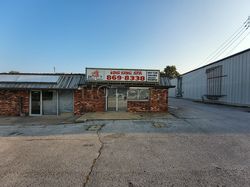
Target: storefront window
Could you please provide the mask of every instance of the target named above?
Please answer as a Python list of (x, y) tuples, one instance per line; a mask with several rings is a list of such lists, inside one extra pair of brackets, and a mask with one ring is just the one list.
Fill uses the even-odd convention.
[(43, 100), (52, 100), (53, 98), (53, 91), (43, 91), (42, 94)]
[(128, 93), (128, 100), (133, 101), (138, 101), (149, 100), (149, 89), (147, 88), (129, 88)]
[(139, 90), (139, 100), (148, 100), (149, 98), (149, 89), (143, 89)]

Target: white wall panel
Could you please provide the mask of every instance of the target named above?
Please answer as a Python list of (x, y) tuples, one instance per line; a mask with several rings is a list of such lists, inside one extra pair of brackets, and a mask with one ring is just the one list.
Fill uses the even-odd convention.
[[(250, 106), (250, 50), (240, 54), (205, 67), (183, 75), (182, 74), (183, 80), (182, 84), (183, 98), (201, 100), (202, 96), (207, 95), (207, 80), (206, 69), (210, 68), (215, 66), (222, 65), (222, 75), (226, 75), (222, 79), (222, 95), (226, 95), (217, 101), (224, 103), (236, 105), (245, 105)], [(174, 96), (174, 91), (170, 90), (170, 96)], [(173, 85), (177, 83), (172, 80)]]
[(169, 97), (176, 97), (177, 91), (177, 79), (175, 78), (176, 79), (171, 79), (170, 81), (172, 86), (175, 86), (175, 88), (170, 88), (168, 93)]

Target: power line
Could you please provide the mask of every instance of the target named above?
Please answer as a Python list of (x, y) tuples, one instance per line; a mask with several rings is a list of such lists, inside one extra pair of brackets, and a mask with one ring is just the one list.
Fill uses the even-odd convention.
[(246, 28), (244, 27), (243, 27), (240, 32), (236, 35), (223, 47), (211, 58), (208, 60), (210, 61), (218, 57), (218, 54), (221, 54), (221, 50), (222, 51), (233, 43), (231, 42), (235, 42), (235, 40), (237, 40), (239, 36), (240, 36), (245, 32)]
[(244, 27), (244, 25), (245, 23), (239, 27), (228, 39), (224, 42), (214, 51), (205, 59), (204, 59), (203, 63), (206, 62), (207, 62), (208, 58), (209, 60), (211, 56), (215, 54), (219, 49), (220, 51), (220, 48), (224, 46), (229, 40), (231, 40), (232, 37), (237, 33), (238, 35), (238, 32), (242, 30)]
[(250, 34), (250, 32), (248, 32), (247, 35), (245, 35), (235, 47), (229, 51), (230, 52), (226, 54), (228, 55), (232, 52), (233, 52), (234, 49), (239, 46), (242, 41)]
[[(235, 43), (238, 38), (244, 34), (244, 33), (250, 26), (250, 15), (239, 28), (224, 42), (212, 53), (200, 64), (199, 63), (198, 67), (204, 64), (206, 64), (212, 60), (217, 58), (222, 54), (230, 47)], [(208, 59), (210, 60), (207, 60)]]
[(210, 61), (212, 61), (218, 58), (219, 57), (227, 50), (242, 36), (245, 32), (247, 29), (244, 29), (243, 32), (241, 32), (238, 36), (228, 43), (225, 47), (220, 50), (220, 54), (219, 52), (217, 55), (210, 59)]
[[(250, 15), (247, 20), (244, 22), (243, 26), (246, 28), (244, 32), (243, 33), (250, 27)], [(231, 51), (235, 49), (246, 37), (250, 34), (250, 32), (248, 32), (246, 36), (241, 39), (240, 41)], [(242, 26), (230, 37), (230, 38), (235, 35), (235, 33), (237, 33), (240, 29), (241, 31), (241, 28)], [(198, 73), (194, 78), (195, 80), (198, 76)], [(199, 65), (198, 67), (202, 65), (203, 64)], [(224, 41), (223, 45), (225, 43)]]
[[(245, 21), (243, 25), (244, 25), (244, 28), (242, 33), (239, 33), (239, 35), (234, 37), (227, 45), (227, 47), (225, 46), (223, 47), (226, 49), (222, 50), (224, 49), (219, 50), (221, 51), (217, 56), (213, 56), (215, 57), (209, 60), (214, 60), (220, 56), (221, 55), (235, 43), (247, 30), (250, 26), (250, 15), (246, 21)], [(245, 37), (244, 38), (245, 40)]]

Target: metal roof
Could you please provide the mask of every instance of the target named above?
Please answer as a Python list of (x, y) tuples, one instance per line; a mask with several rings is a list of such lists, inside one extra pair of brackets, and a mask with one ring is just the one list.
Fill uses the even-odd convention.
[[(49, 75), (51, 79), (52, 76), (59, 77), (57, 81), (58, 82), (50, 82), (52, 83), (46, 82), (33, 82), (29, 81), (25, 82), (10, 82), (0, 79), (0, 89), (77, 89), (80, 81), (84, 78), (83, 74), (28, 74), (35, 77), (36, 75), (41, 76), (47, 76)], [(18, 74), (12, 75), (14, 74), (0, 74), (1, 75), (9, 75), (15, 76)], [(20, 74), (23, 75), (25, 74)]]
[(56, 75), (31, 75), (25, 74), (27, 75), (19, 74), (0, 74), (0, 82), (14, 82), (25, 83), (57, 83), (58, 80), (60, 76)]
[(200, 67), (184, 73), (179, 76), (182, 76), (186, 74), (188, 74), (195, 71), (209, 66), (220, 62), (233, 57), (237, 56), (250, 51), (250, 48), (247, 49), (242, 51), (226, 57), (211, 63), (205, 65)]
[[(51, 76), (49, 77), (55, 76), (59, 77), (57, 81), (58, 82), (31, 82), (30, 80), (26, 82), (13, 82), (7, 81), (3, 79), (0, 79), (0, 89), (76, 89), (81, 85), (87, 85), (92, 84), (88, 82), (87, 83), (85, 74), (47, 74), (29, 73), (23, 74), (25, 73), (16, 74), (4, 73), (0, 73), (0, 77), (4, 75), (6, 76), (6, 75), (15, 77), (17, 75), (31, 75), (32, 77), (39, 76)], [(170, 82), (169, 78), (160, 76), (160, 79), (159, 84), (144, 84), (140, 85), (135, 83), (131, 83), (131, 85), (136, 86), (136, 85), (141, 86), (155, 86), (167, 88), (173, 87)], [(9, 76), (8, 79), (12, 79)], [(117, 84), (115, 83), (109, 83), (112, 84)]]

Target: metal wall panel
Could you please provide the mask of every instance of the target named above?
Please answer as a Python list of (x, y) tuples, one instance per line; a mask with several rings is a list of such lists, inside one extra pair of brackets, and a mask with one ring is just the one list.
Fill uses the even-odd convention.
[(175, 79), (171, 79), (170, 82), (172, 86), (175, 86), (175, 88), (169, 88), (169, 89), (168, 93), (169, 97), (176, 97), (177, 91), (177, 78), (173, 78)]
[(223, 62), (223, 73), (228, 76), (224, 78), (224, 80), (223, 89), (226, 96), (220, 99), (221, 102), (238, 105), (250, 105), (250, 51), (247, 52), (237, 56), (235, 56)]
[[(57, 113), (57, 91), (53, 90), (49, 90), (49, 91), (42, 91), (42, 114), (45, 115), (56, 115)], [(46, 97), (46, 93), (47, 93), (49, 92), (53, 95), (52, 96), (51, 98)]]
[(63, 91), (59, 91), (59, 111), (60, 115), (62, 113), (73, 112), (73, 91), (65, 90)]
[(182, 84), (183, 98), (193, 99), (197, 100), (201, 100), (204, 95), (206, 95), (206, 73), (205, 69), (199, 69), (199, 70), (192, 72), (183, 76)]
[[(250, 106), (250, 50), (232, 57), (226, 59), (197, 70), (191, 72), (186, 74), (182, 75), (183, 79), (183, 85), (182, 89), (183, 93), (183, 98), (198, 100), (201, 100), (207, 93), (207, 84), (206, 69), (207, 69), (221, 65), (222, 67), (222, 75), (225, 75), (222, 79), (222, 83), (221, 94), (226, 96), (218, 98), (218, 102), (235, 105), (241, 105)], [(169, 91), (171, 96), (174, 94), (173, 91)], [(173, 83), (171, 82), (174, 86), (174, 80)]]

